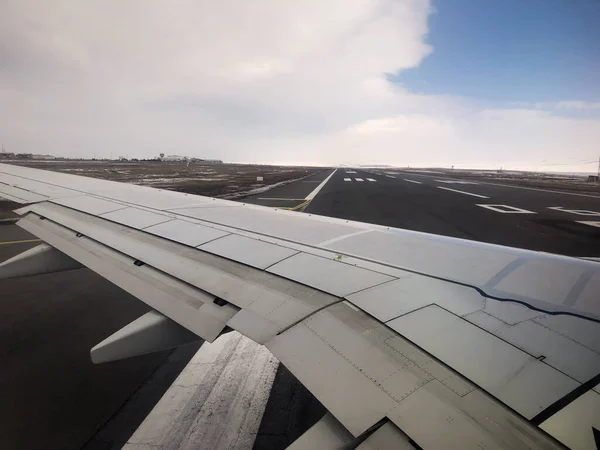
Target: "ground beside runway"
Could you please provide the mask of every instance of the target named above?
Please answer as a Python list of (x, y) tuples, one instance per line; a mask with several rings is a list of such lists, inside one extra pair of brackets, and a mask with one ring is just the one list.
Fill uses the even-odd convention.
[[(167, 364), (162, 363), (169, 354), (165, 353), (97, 366), (90, 364), (88, 351), (92, 346), (147, 310), (144, 304), (85, 269), (17, 280), (0, 280), (3, 321), (0, 327), (0, 353), (7, 363), (0, 374), (0, 390), (9, 393), (0, 407), (0, 442), (7, 443), (7, 448), (27, 448), (44, 446), (51, 442), (58, 448), (116, 448), (132, 433), (156, 400), (193, 354), (195, 349), (183, 348), (171, 354)], [(476, 240), (577, 256), (600, 256), (600, 228), (579, 222), (600, 222), (600, 199), (596, 197), (561, 194), (553, 192), (445, 180), (442, 175), (429, 175), (398, 171), (391, 175), (376, 171), (338, 169), (315, 198), (307, 202), (307, 197), (332, 171), (327, 171), (241, 201), (283, 208), (296, 208), (307, 212)], [(286, 447), (323, 414), (323, 406), (283, 367), (279, 367), (254, 447), (258, 450)], [(32, 239), (30, 235), (13, 226), (0, 226), (0, 242)], [(0, 246), (0, 261), (36, 244), (36, 242)], [(517, 208), (528, 212), (500, 212)], [(477, 205), (497, 205), (496, 210)], [(125, 403), (133, 393), (135, 401)]]

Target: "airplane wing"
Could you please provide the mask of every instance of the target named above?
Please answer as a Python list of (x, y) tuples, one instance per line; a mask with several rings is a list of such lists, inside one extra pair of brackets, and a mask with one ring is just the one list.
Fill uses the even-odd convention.
[(86, 266), (149, 305), (154, 310), (91, 349), (92, 359), (97, 362), (119, 359), (179, 344), (200, 337), (210, 342), (232, 328), (268, 348), (319, 400), (330, 412), (293, 444), (291, 448), (333, 448), (340, 443), (362, 449), (405, 448), (485, 449), (513, 448), (594, 448), (600, 417), (600, 263), (398, 229), (72, 175), (0, 164), (0, 196), (23, 204), (18, 225), (44, 240), (43, 244), (0, 265), (0, 277), (20, 276)]

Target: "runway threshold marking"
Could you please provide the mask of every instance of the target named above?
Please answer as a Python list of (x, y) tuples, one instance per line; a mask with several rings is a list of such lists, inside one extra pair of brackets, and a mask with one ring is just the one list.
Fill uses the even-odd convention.
[(376, 182), (376, 180), (371, 178), (367, 178), (368, 181), (371, 182)]
[(437, 188), (462, 194), (476, 197), (481, 198), (488, 198), (490, 197), (486, 196), (478, 194), (462, 191), (449, 188), (440, 186), (437, 186)]
[(356, 178), (354, 179), (358, 182), (362, 182), (365, 181), (361, 178)]
[(476, 206), (482, 207), (499, 213), (510, 214), (536, 214), (536, 212), (530, 211), (520, 208), (514, 207), (509, 205), (505, 205), (493, 204), (494, 205), (486, 204), (477, 204)]
[(351, 178), (344, 178), (344, 181), (347, 182), (351, 182)]
[(39, 239), (28, 239), (26, 240), (22, 240), (10, 241), (0, 242), (0, 245), (6, 245), (19, 244), (26, 243), (39, 242), (43, 240)]
[(417, 184), (422, 184), (422, 182), (414, 180), (406, 179), (403, 180), (405, 181)]
[(386, 177), (391, 178), (396, 178), (394, 176), (390, 175), (386, 175)]

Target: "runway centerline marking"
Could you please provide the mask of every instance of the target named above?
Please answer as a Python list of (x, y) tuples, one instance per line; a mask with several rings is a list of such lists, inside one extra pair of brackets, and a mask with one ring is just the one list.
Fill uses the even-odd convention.
[(422, 182), (414, 180), (408, 179), (404, 179), (404, 181), (405, 181), (417, 184), (422, 184)]
[(496, 212), (507, 214), (536, 214), (536, 212), (530, 211), (520, 208), (515, 207), (508, 205), (492, 204), (494, 205), (486, 204), (477, 204), (476, 206), (482, 207)]
[(43, 240), (39, 239), (28, 239), (26, 240), (22, 240), (10, 241), (0, 242), (0, 245), (6, 245), (19, 244), (26, 243), (39, 242)]
[(480, 198), (488, 198), (490, 197), (478, 194), (462, 191), (449, 188), (440, 186), (437, 186), (438, 189), (441, 189), (458, 193), (466, 195), (468, 195)]
[(354, 179), (358, 182), (362, 182), (365, 181), (361, 178), (356, 178)]
[(560, 206), (556, 206), (558, 207), (548, 207), (548, 209), (554, 210), (562, 212), (585, 216), (600, 216), (600, 212), (593, 211), (589, 210), (580, 210), (576, 209), (570, 210)]

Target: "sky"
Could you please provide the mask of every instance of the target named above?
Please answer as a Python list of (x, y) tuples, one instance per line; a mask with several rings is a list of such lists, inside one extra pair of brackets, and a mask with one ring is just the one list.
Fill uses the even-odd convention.
[(0, 140), (7, 151), (75, 157), (153, 157), (161, 153), (220, 159), (225, 161), (287, 164), (428, 166), (595, 172), (600, 149), (600, 9), (599, 0), (305, 0), (301, 2), (220, 0), (171, 1), (127, 0), (122, 2), (62, 0), (3, 0), (0, 7)]

